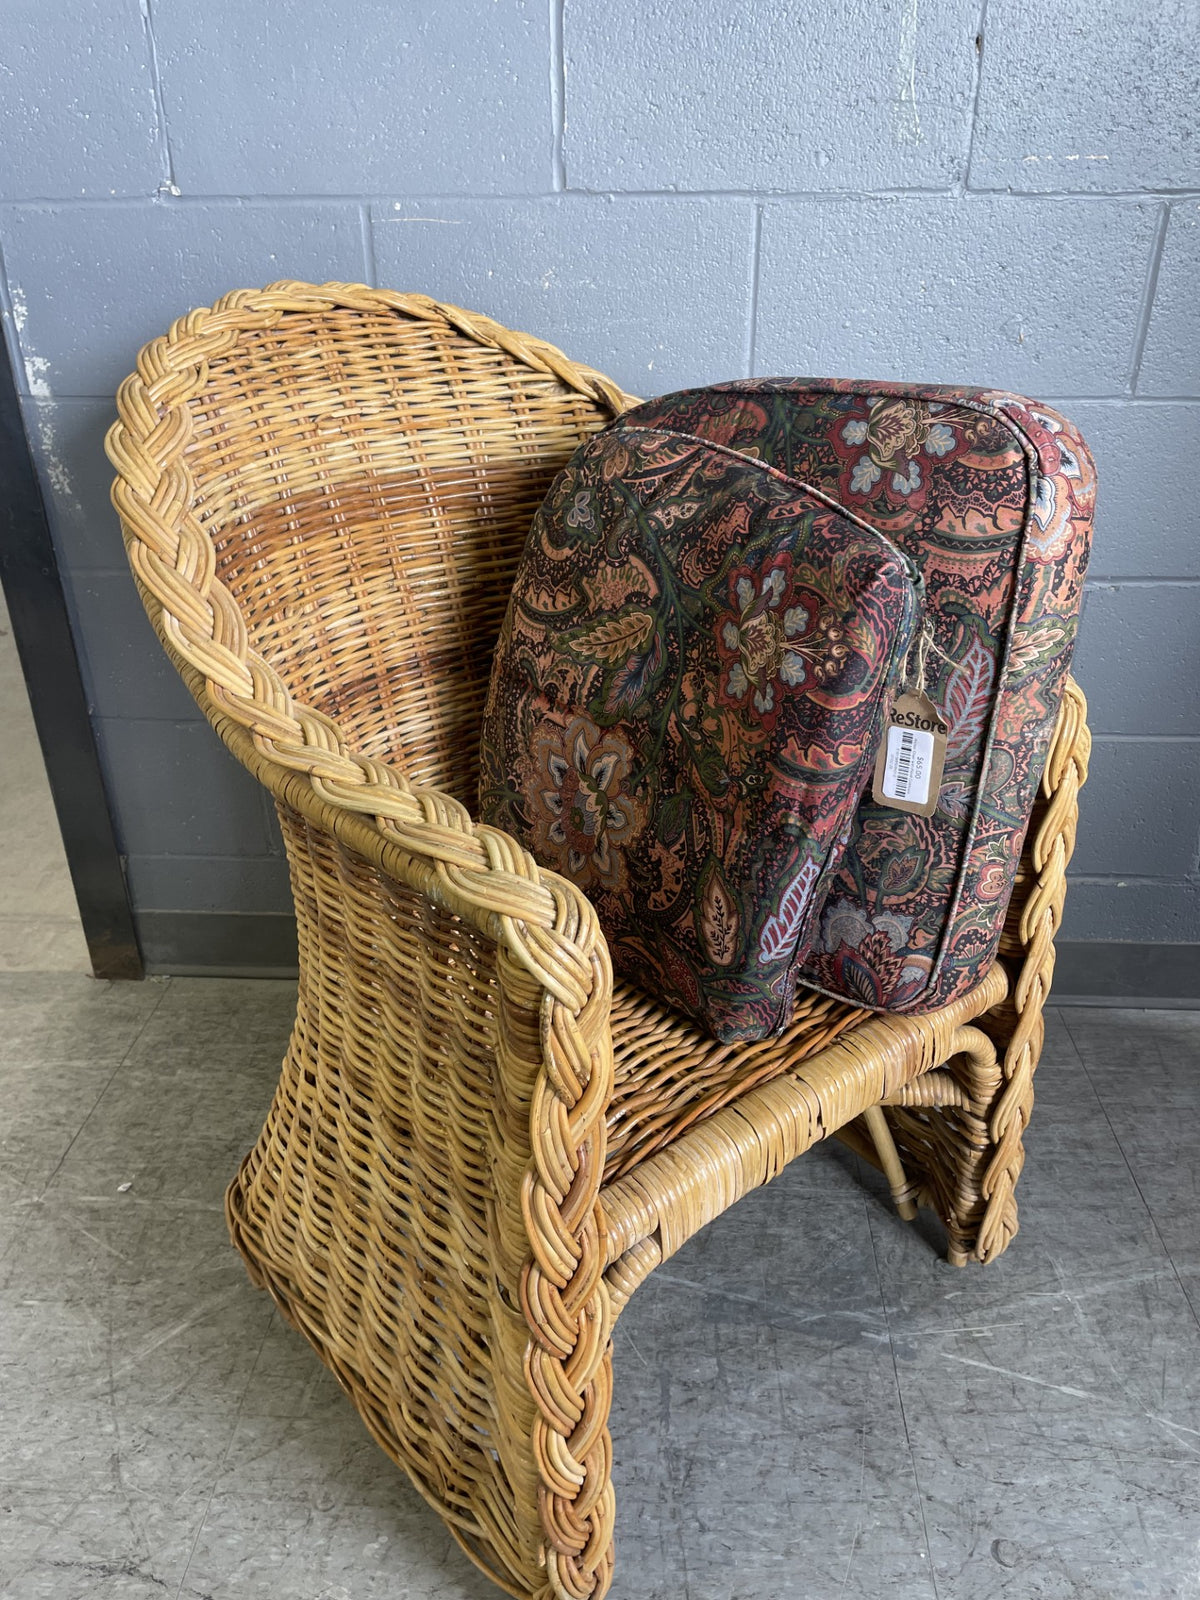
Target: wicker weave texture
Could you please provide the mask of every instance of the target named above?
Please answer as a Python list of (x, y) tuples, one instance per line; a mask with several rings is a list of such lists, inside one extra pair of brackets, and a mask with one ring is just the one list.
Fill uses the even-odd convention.
[(631, 1293), (685, 1239), (816, 1141), (839, 1130), (883, 1165), (904, 1213), (922, 1198), (947, 1222), (952, 1260), (995, 1256), (1016, 1230), (1014, 1197), (1088, 740), (1081, 696), (1072, 688), (1062, 711), (1004, 957), (973, 994), (929, 1018), (877, 1018), (809, 994), (779, 1039), (722, 1047), (649, 997), (613, 988), (606, 948), (589, 902), (497, 830), (474, 826), (466, 809), (491, 647), (532, 510), (573, 446), (629, 402), (610, 382), (541, 343), (449, 306), (356, 286), (287, 284), (232, 294), (147, 346), (122, 390), (109, 446), (131, 567), (162, 642), (221, 737), (276, 798), (291, 866), (302, 959), (297, 1022), (263, 1133), (228, 1191), (230, 1230), (251, 1271), (337, 1374), (370, 1428), (485, 1570), (515, 1595), (571, 1600), (603, 1595), (612, 1577), (611, 1322)]

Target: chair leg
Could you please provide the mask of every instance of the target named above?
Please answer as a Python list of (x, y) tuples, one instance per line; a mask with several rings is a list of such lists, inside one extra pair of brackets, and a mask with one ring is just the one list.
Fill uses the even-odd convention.
[(874, 1143), (880, 1165), (887, 1179), (898, 1214), (904, 1221), (913, 1221), (917, 1217), (918, 1209), (912, 1186), (906, 1176), (897, 1148), (881, 1106), (875, 1106), (863, 1113), (863, 1120)]
[(985, 1264), (1002, 1254), (1019, 1228), (1015, 1188), (1024, 1164), (1024, 1134), (1031, 1117), (1034, 1100), (1033, 1077), (1042, 1053), (1045, 1032), (1044, 1011), (1053, 970), (1052, 930), (1062, 909), (1060, 898), (1053, 919), (1047, 918), (1044, 951), (1031, 950), (1017, 979), (1014, 996), (1015, 1024), (1002, 1027), (994, 1036), (1002, 1047), (1001, 1082), (988, 1110), (988, 1160), (981, 1179), (981, 1194), (984, 1204), (971, 1253)]
[[(1006, 1092), (1002, 1068), (992, 1041), (980, 1028), (964, 1028), (954, 1041), (959, 1051), (949, 1069), (963, 1088), (970, 1104), (945, 1115), (958, 1137), (950, 1170), (953, 1192), (947, 1195), (943, 1218), (948, 1234), (947, 1261), (959, 1267), (971, 1259), (987, 1261), (1003, 1251), (1017, 1227), (1014, 1188), (1025, 1155), (1019, 1138), (1026, 1122), (1020, 1122), (1015, 1145), (1006, 1137), (1001, 1148), (995, 1141), (995, 1113)], [(1001, 1243), (996, 1231), (999, 1219), (991, 1202), (995, 1191), (995, 1176), (1001, 1162), (1014, 1165), (1003, 1208), (1005, 1226)]]
[[(887, 1101), (888, 1115), (884, 1127), (887, 1143), (893, 1147), (890, 1158), (876, 1128), (885, 1115), (882, 1106), (863, 1116), (902, 1216), (901, 1201), (914, 1199), (938, 1212), (948, 1232), (947, 1260), (958, 1266), (973, 1258), (988, 1259), (999, 1250), (982, 1254), (981, 1240), (991, 1212), (990, 1196), (999, 1157), (1009, 1164), (1015, 1159), (1010, 1140), (999, 1151), (992, 1138), (992, 1114), (1004, 1091), (1003, 1072), (991, 1040), (980, 1028), (968, 1025), (954, 1031), (948, 1063), (916, 1079)], [(1015, 1230), (1014, 1173), (1006, 1193), (1005, 1217), (1012, 1219), (1004, 1244)], [(890, 1171), (891, 1158), (897, 1164), (899, 1183)], [(1017, 1151), (1017, 1172), (1024, 1156)]]

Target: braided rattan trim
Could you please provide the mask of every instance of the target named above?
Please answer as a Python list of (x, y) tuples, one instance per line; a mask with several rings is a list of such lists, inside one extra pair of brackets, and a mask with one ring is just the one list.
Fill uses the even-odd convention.
[(611, 979), (607, 950), (593, 908), (575, 886), (538, 866), (506, 833), (474, 824), (463, 805), (435, 788), (415, 786), (393, 767), (349, 750), (334, 720), (293, 699), (280, 676), (251, 645), (235, 599), (216, 577), (213, 544), (194, 512), (195, 491), (185, 454), (194, 427), (189, 402), (203, 393), (209, 359), (228, 353), (247, 332), (275, 327), (291, 312), (316, 313), (332, 308), (386, 311), (454, 331), (551, 377), (616, 415), (632, 402), (613, 382), (542, 342), (450, 305), (352, 284), (281, 282), (262, 290), (239, 290), (178, 320), (166, 335), (147, 344), (118, 394), (118, 419), (106, 444), (119, 475), (113, 490), (129, 559), (152, 620), (174, 657), (203, 678), (202, 706), (212, 720), (244, 727), (263, 759), (303, 782), (331, 808), (362, 814), (385, 840), (433, 872), (433, 891), (446, 906), (492, 934), (541, 989), (541, 1073), (531, 1107), (532, 1164), (521, 1196), (531, 1255), (521, 1293), (531, 1334), (526, 1373), (538, 1410), (533, 1447), (539, 1473), (549, 1592), (563, 1600), (602, 1595), (611, 1578), (614, 1505), (610, 1478), (611, 1312), (605, 1282), (605, 1229), (598, 1198), (605, 1157), (605, 1112), (612, 1092)]
[[(1001, 960), (1011, 979), (1009, 996), (979, 1015), (977, 1030), (964, 1029), (940, 1066), (886, 1098), (888, 1129), (899, 1148), (909, 1186), (940, 1215), (948, 1231), (947, 1260), (960, 1267), (970, 1260), (991, 1261), (1005, 1250), (1019, 1227), (1015, 1188), (1024, 1162), (1023, 1135), (1033, 1107), (1033, 1079), (1044, 1037), (1043, 1013), (1054, 969), (1054, 938), (1061, 918), (1068, 864), (1074, 843), (1079, 789), (1086, 776), (1090, 744), (1084, 698), (1074, 680), (1067, 679), (1043, 776), (1042, 793), (1001, 942)], [(868, 1160), (880, 1166), (878, 1155), (861, 1129), (845, 1129), (841, 1136)]]
[(1032, 861), (1037, 878), (1021, 910), (1020, 935), (1025, 954), (1013, 990), (1016, 1020), (1002, 1059), (1003, 1086), (990, 1111), (988, 1129), (993, 1149), (980, 1186), (986, 1204), (973, 1253), (985, 1263), (1002, 1253), (1018, 1229), (1015, 1189), (1024, 1161), (1023, 1135), (1033, 1109), (1033, 1078), (1044, 1040), (1044, 1008), (1049, 996), (1055, 961), (1054, 939), (1061, 921), (1066, 889), (1066, 872), (1075, 845), (1079, 792), (1087, 777), (1091, 738), (1086, 719), (1086, 700), (1076, 681), (1068, 677), (1043, 777), (1043, 791), (1048, 803), (1032, 844)]

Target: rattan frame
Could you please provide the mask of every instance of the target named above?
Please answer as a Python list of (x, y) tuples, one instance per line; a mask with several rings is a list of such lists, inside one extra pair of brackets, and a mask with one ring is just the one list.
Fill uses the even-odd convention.
[[(950, 1261), (993, 1260), (1017, 1231), (1015, 1198), (1089, 740), (1082, 694), (1068, 684), (999, 960), (974, 993), (927, 1017), (870, 1016), (814, 995), (779, 1042), (718, 1048), (649, 999), (614, 989), (605, 942), (588, 900), (497, 829), (475, 825), (464, 802), (488, 640), (482, 637), (466, 690), (454, 689), (424, 615), (471, 636), (492, 620), (525, 501), (501, 504), (513, 483), (528, 500), (577, 439), (633, 402), (611, 382), (545, 344), (453, 307), (356, 285), (281, 283), (190, 313), (142, 351), (107, 442), (129, 560), (156, 632), (218, 734), (276, 799), (291, 865), (302, 964), (297, 1024), (263, 1134), (228, 1190), (229, 1229), (251, 1272), (338, 1375), (374, 1435), (437, 1509), (474, 1560), (514, 1596), (577, 1600), (605, 1593), (612, 1574), (611, 1327), (644, 1277), (705, 1224), (833, 1131), (884, 1168), (902, 1215), (929, 1203), (948, 1227)], [(355, 517), (372, 529), (372, 570), (355, 569)], [(411, 673), (392, 636), (415, 641), (421, 671)], [(464, 559), (487, 581), (455, 577)], [(307, 590), (288, 595), (299, 562)]]

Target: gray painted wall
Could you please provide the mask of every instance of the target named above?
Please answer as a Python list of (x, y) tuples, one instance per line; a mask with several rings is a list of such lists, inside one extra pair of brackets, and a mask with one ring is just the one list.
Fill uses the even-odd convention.
[(749, 373), (800, 372), (1002, 385), (1054, 402), (1080, 423), (1098, 455), (1102, 489), (1092, 577), (1077, 662), (1097, 737), (1066, 931), (1073, 940), (1200, 940), (1200, 543), (1195, 488), (1200, 430), (1200, 6), (1156, 0), (847, 0), (835, 5), (669, 0), (634, 7), (609, 0), (290, 0), (59, 0), (0, 0), (0, 295), (75, 616), (94, 715), (146, 950), (153, 963), (267, 959), (269, 914), (283, 927), (287, 886), (274, 821), (260, 791), (221, 750), (157, 649), (126, 574), (100, 447), (113, 391), (141, 344), (184, 310), (232, 288), (284, 277), (360, 279), (448, 298), (549, 338), (642, 394)]

